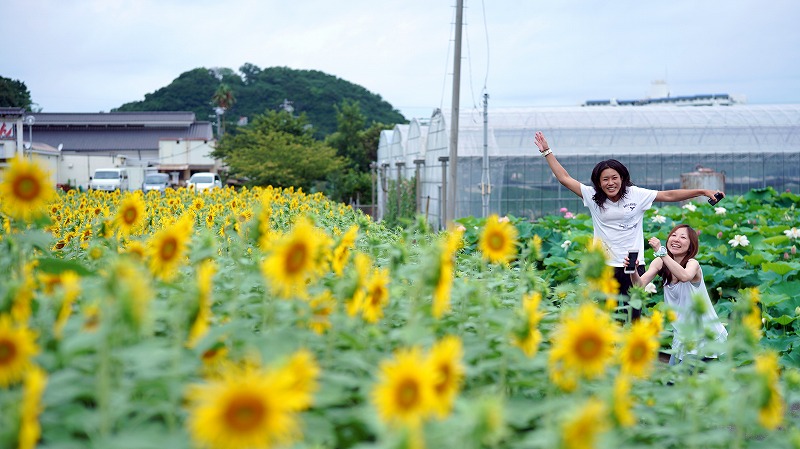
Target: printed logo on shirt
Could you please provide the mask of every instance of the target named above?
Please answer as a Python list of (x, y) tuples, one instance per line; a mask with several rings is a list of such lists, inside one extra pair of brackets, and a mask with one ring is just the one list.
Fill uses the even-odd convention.
[(629, 211), (633, 211), (636, 208), (637, 204), (638, 203), (632, 202), (631, 203), (627, 203), (622, 205), (622, 207), (631, 210)]

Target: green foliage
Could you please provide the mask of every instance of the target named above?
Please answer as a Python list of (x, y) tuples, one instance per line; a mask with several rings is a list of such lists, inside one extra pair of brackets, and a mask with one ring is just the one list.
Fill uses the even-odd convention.
[(14, 80), (0, 76), (0, 107), (18, 107), (30, 110), (32, 104), (31, 95), (27, 87), (24, 82), (18, 80)]
[(250, 187), (254, 185), (284, 187), (294, 186), (308, 190), (315, 182), (323, 180), (331, 173), (341, 169), (343, 162), (335, 153), (334, 149), (315, 139), (307, 125), (307, 121), (304, 115), (296, 117), (285, 111), (277, 112), (271, 111), (264, 115), (257, 116), (250, 126), (242, 127), (236, 134), (225, 134), (212, 156), (221, 159), (229, 168), (228, 176), (243, 178)]
[(367, 123), (377, 122), (390, 124), (405, 123), (405, 118), (395, 109), (378, 95), (372, 93), (360, 86), (319, 71), (307, 70), (296, 70), (284, 67), (274, 67), (263, 69), (247, 62), (239, 68), (239, 74), (227, 68), (197, 68), (182, 74), (169, 85), (145, 96), (144, 100), (123, 104), (116, 111), (193, 111), (201, 121), (214, 113), (211, 99), (221, 84), (228, 85), (236, 101), (222, 118), (228, 126), (238, 123), (238, 118), (244, 116), (252, 118), (267, 111), (275, 111), (283, 107), (284, 101), (288, 101), (296, 114), (306, 114), (315, 136), (320, 139), (337, 130), (337, 105), (345, 101), (359, 104)]
[(373, 200), (372, 195), (372, 175), (368, 172), (359, 172), (352, 168), (349, 168), (345, 170), (332, 172), (328, 177), (325, 193), (327, 197), (334, 201), (343, 202), (349, 204), (356, 201), (360, 204), (372, 204)]
[(403, 179), (399, 181), (389, 180), (388, 185), (386, 208), (383, 219), (387, 227), (392, 227), (399, 226), (410, 223), (413, 220), (416, 213), (416, 182), (415, 177), (407, 180)]

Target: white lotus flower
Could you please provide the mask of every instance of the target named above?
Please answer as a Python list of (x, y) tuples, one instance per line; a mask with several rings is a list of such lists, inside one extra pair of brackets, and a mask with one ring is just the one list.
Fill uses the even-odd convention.
[(652, 217), (651, 221), (657, 223), (665, 223), (666, 219), (666, 217), (661, 215), (656, 215)]
[(727, 211), (726, 210), (724, 207), (715, 207), (715, 214), (718, 215), (725, 215)]
[(735, 235), (733, 239), (729, 240), (728, 243), (733, 247), (742, 246), (740, 247), (745, 247), (749, 245), (749, 241), (747, 237), (743, 235)]
[(792, 239), (795, 239), (800, 238), (800, 231), (795, 227), (790, 228), (792, 229), (786, 230), (785, 229), (784, 234), (788, 237)]
[(649, 293), (653, 294), (657, 293), (657, 288), (654, 283), (650, 282), (645, 286), (644, 291)]
[(561, 245), (562, 248), (566, 250), (567, 250), (572, 243), (570, 240), (565, 240)]
[(684, 205), (683, 204), (683, 209), (686, 209), (692, 212), (696, 211), (697, 206), (692, 203), (688, 203)]

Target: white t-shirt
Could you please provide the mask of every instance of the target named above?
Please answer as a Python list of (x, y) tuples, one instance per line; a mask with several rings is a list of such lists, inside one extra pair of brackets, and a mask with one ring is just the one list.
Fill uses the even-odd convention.
[(617, 202), (606, 199), (603, 210), (592, 199), (595, 193), (595, 187), (581, 184), (581, 189), (584, 205), (589, 208), (594, 230), (594, 237), (603, 242), (608, 257), (607, 264), (616, 267), (622, 267), (629, 249), (638, 248), (638, 265), (644, 265), (644, 246), (643, 223), (644, 212), (650, 208), (658, 191), (632, 186), (628, 186), (626, 195)]

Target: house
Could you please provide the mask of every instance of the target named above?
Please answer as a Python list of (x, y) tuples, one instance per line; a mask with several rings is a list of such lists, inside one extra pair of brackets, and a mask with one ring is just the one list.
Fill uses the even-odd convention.
[(170, 174), (173, 184), (182, 185), (194, 172), (207, 171), (217, 172), (221, 166), (209, 156), (215, 145), (211, 122), (197, 121), (194, 112), (121, 112), (99, 113), (28, 113), (18, 108), (0, 108), (0, 117), (7, 128), (12, 128), (13, 137), (3, 138), (2, 156), (6, 159), (20, 152), (41, 158), (57, 159), (56, 163), (47, 165), (56, 184), (67, 184), (77, 187), (87, 188), (90, 176), (96, 168), (113, 167), (127, 167), (130, 174), (131, 189), (141, 185), (145, 172), (156, 171)]

